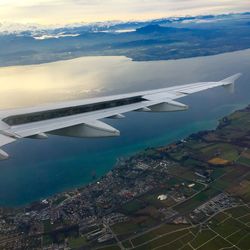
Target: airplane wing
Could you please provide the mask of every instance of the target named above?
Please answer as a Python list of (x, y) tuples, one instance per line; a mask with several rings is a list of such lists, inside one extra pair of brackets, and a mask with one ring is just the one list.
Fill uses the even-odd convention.
[[(182, 97), (201, 91), (216, 87), (222, 86), (226, 88), (231, 92), (234, 90), (234, 82), (242, 75), (239, 73), (218, 82), (202, 82), (146, 91), (137, 92), (126, 94), (72, 101), (45, 105), (37, 107), (26, 108), (11, 110), (4, 110), (0, 111), (0, 147), (21, 138), (26, 138), (43, 139), (48, 137), (48, 134), (77, 137), (100, 137), (117, 136), (121, 133), (116, 129), (105, 123), (99, 120), (106, 118), (120, 119), (124, 117), (123, 113), (132, 111), (153, 112), (160, 112), (183, 111), (188, 109), (188, 106), (175, 100)], [(0, 159), (8, 159), (8, 154), (0, 149)]]

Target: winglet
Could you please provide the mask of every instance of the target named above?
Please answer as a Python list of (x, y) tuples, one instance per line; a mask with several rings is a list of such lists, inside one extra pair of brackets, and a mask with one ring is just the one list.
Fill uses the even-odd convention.
[(242, 76), (242, 73), (239, 73), (235, 74), (227, 78), (220, 81), (221, 82), (228, 84), (234, 83), (234, 82)]
[(235, 81), (241, 77), (242, 75), (241, 73), (237, 73), (237, 74), (231, 76), (220, 81), (226, 89), (228, 89), (231, 94), (232, 92), (233, 94), (234, 90)]

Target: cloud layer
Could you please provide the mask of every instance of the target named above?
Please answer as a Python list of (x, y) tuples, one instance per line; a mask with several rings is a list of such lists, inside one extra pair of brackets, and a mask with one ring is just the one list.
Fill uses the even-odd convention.
[(74, 22), (91, 22), (112, 20), (151, 19), (169, 16), (192, 15), (214, 13), (223, 13), (249, 11), (250, 7), (249, 0), (180, 0), (21, 0), (0, 0), (0, 22), (36, 23), (43, 24), (66, 24)]

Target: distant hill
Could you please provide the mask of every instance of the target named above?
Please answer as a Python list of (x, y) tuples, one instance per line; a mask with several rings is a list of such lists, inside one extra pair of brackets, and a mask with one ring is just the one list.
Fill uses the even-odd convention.
[(159, 33), (171, 33), (183, 31), (189, 31), (189, 29), (182, 28), (168, 27), (161, 26), (157, 24), (153, 24), (149, 25), (136, 29), (136, 32), (142, 34)]
[(250, 48), (250, 34), (249, 29), (250, 17), (250, 13), (237, 14), (211, 15), (191, 17), (164, 18), (155, 20), (130, 22), (112, 22), (88, 24), (76, 24), (63, 27), (48, 28), (48, 27), (25, 26), (5, 24), (0, 24), (0, 66), (31, 64), (41, 63), (74, 58), (82, 56), (123, 55), (137, 61), (160, 60), (164, 60), (211, 55)]

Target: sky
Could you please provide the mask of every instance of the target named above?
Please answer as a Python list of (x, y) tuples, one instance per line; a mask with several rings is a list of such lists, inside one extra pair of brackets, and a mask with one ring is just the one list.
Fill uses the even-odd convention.
[(179, 16), (205, 14), (213, 14), (233, 12), (239, 12), (250, 11), (250, 4), (249, 0), (0, 0), (0, 22), (29, 23), (33, 23), (45, 25), (54, 25), (58, 24), (62, 25), (79, 22), (92, 22), (114, 20), (142, 20), (173, 16)]

